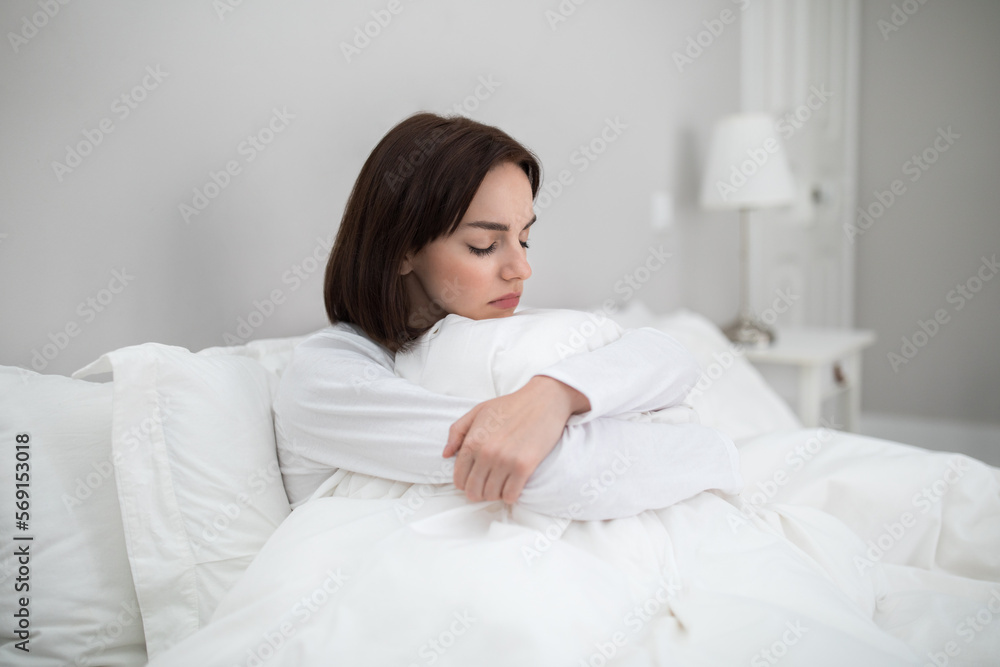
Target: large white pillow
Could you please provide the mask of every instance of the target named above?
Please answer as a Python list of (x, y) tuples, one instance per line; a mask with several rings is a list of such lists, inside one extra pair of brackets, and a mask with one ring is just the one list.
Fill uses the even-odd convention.
[(220, 354), (245, 356), (254, 359), (263, 367), (279, 376), (290, 361), (294, 349), (297, 345), (311, 336), (311, 333), (303, 336), (254, 340), (238, 346), (222, 346), (206, 348), (198, 352), (199, 355), (207, 355)]
[(221, 598), (238, 579), (275, 528), (290, 512), (277, 462), (271, 405), (278, 378), (242, 346), (238, 348), (212, 348), (196, 354), (182, 348), (150, 343), (112, 351), (73, 375), (113, 372), (112, 449), (127, 550), (150, 658), (191, 634), (207, 622)]
[[(3, 539), (0, 543), (0, 618), (0, 664), (49, 666), (84, 665), (126, 666), (146, 664), (146, 654), (142, 622), (128, 561), (112, 463), (112, 386), (0, 366), (0, 452), (0, 505), (3, 509)], [(27, 598), (30, 639), (27, 653), (15, 647), (22, 640), (15, 635), (21, 597)], [(26, 530), (17, 529), (14, 502), (26, 502)], [(18, 473), (28, 498), (15, 498)], [(16, 450), (19, 435), (27, 437), (27, 448)], [(15, 550), (26, 546), (29, 556), (15, 557)], [(18, 450), (24, 465), (18, 470)], [(13, 537), (32, 537), (28, 542)]]
[(652, 312), (640, 299), (631, 299), (612, 313), (608, 313), (609, 317), (614, 320), (625, 329), (631, 329), (649, 326), (653, 326), (660, 317)]
[(536, 374), (568, 356), (596, 349), (621, 337), (622, 328), (610, 318), (596, 319), (581, 311), (565, 309), (520, 309), (511, 317), (474, 320), (455, 314), (449, 314), (421, 336), (409, 350), (395, 355), (394, 374), (436, 393), (465, 397), (483, 401), (518, 390)]
[(802, 424), (788, 405), (766, 382), (759, 372), (745, 357), (740, 349), (729, 341), (716, 325), (703, 316), (682, 308), (669, 315), (649, 318), (647, 308), (635, 306), (625, 310), (629, 317), (623, 320), (612, 314), (624, 326), (638, 317), (644, 326), (652, 326), (670, 335), (687, 348), (697, 358), (702, 370), (702, 376), (686, 401), (697, 410), (703, 424), (713, 427), (729, 436), (736, 444), (754, 437), (777, 431), (801, 428)]

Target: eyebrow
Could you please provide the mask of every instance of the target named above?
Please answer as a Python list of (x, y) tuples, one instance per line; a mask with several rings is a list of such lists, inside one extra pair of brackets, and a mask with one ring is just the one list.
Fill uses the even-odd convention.
[[(493, 231), (507, 232), (510, 230), (510, 226), (504, 223), (484, 221), (463, 222), (463, 226), (473, 227)], [(522, 230), (530, 227), (537, 220), (537, 216), (533, 216), (530, 222), (526, 224)]]

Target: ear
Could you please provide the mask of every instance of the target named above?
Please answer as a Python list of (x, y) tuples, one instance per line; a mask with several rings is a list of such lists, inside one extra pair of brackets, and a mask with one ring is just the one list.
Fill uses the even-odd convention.
[(409, 251), (404, 255), (400, 268), (399, 273), (401, 275), (407, 275), (413, 271), (412, 261), (413, 257), (413, 253)]

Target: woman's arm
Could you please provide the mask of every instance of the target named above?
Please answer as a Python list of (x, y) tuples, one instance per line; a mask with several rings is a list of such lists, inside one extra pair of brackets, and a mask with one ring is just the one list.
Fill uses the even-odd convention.
[(580, 391), (589, 399), (591, 410), (571, 417), (568, 425), (582, 424), (597, 417), (613, 416), (629, 412), (640, 412), (671, 407), (680, 404), (699, 379), (700, 371), (697, 361), (682, 345), (670, 336), (656, 329), (646, 327), (625, 331), (619, 339), (586, 353), (569, 357), (540, 372)]
[(728, 437), (713, 429), (695, 424), (642, 423), (610, 418), (600, 418), (584, 424), (568, 427), (559, 443), (542, 462), (528, 481), (518, 502), (522, 506), (540, 513), (580, 520), (602, 520), (634, 515), (644, 510), (664, 508), (709, 489), (716, 489), (729, 493), (738, 493), (743, 485), (737, 449)]
[(325, 329), (298, 345), (282, 375), (274, 404), (276, 440), (285, 488), (293, 507), (305, 500), (337, 468), (411, 483), (444, 483), (452, 480), (453, 462), (440, 456), (451, 424), (477, 404), (475, 400), (435, 394), (393, 374), (393, 357), (383, 348), (345, 325)]
[[(730, 439), (715, 430), (695, 424), (638, 423), (605, 416), (563, 429), (568, 414), (586, 409), (580, 393), (546, 376), (536, 376), (524, 389), (477, 405), (451, 428), (445, 457), (457, 451), (454, 480), (472, 501), (499, 498), (547, 514), (583, 520), (620, 518), (646, 510), (666, 507), (710, 488), (736, 493), (742, 486), (737, 450)], [(502, 406), (504, 401), (521, 401), (525, 411), (508, 412)], [(475, 415), (483, 413), (491, 416), (480, 420), (484, 433), (475, 436)], [(456, 443), (468, 437), (461, 450)], [(539, 398), (547, 395), (553, 398), (551, 402)], [(489, 440), (493, 430), (497, 438)]]
[(551, 377), (535, 375), (519, 390), (479, 403), (451, 426), (443, 456), (449, 457), (457, 453), (453, 478), (456, 487), (465, 491), (468, 498), (472, 501), (502, 499), (508, 503), (516, 502), (529, 478), (557, 444), (571, 415), (590, 410), (589, 401), (581, 392)]
[[(478, 404), (472, 400), (434, 394), (392, 374), (392, 359), (384, 349), (345, 326), (329, 328), (298, 347), (292, 362), (284, 373), (275, 406), (279, 451), (286, 488), (293, 505), (303, 501), (337, 468), (408, 482), (444, 483), (452, 479), (452, 461), (441, 457), (452, 424)], [(589, 465), (586, 450), (577, 461), (573, 449), (584, 443), (593, 450), (628, 439), (641, 438), (632, 446), (652, 448), (670, 447), (665, 425), (637, 425), (617, 420), (605, 420), (604, 430), (577, 429), (583, 435), (567, 439), (560, 457), (578, 478), (589, 470), (598, 475), (603, 471)], [(538, 488), (534, 509), (551, 513), (563, 511), (579, 494), (579, 489), (567, 487), (557, 467), (549, 466), (531, 476), (527, 490)], [(587, 379), (566, 371), (567, 384), (581, 389), (581, 393), (601, 396), (600, 385), (595, 391), (586, 386)], [(482, 426), (488, 435), (496, 435), (495, 426), (503, 414), (483, 414)], [(559, 486), (566, 487), (562, 496), (552, 495)], [(599, 512), (605, 500), (590, 506)], [(597, 376), (598, 385), (607, 384), (607, 378)], [(557, 443), (541, 443), (550, 451)]]
[[(476, 374), (476, 354), (491, 358), (494, 388), (504, 386), (506, 394), (477, 405), (452, 426), (444, 456), (457, 455), (453, 482), (472, 500), (501, 498), (510, 504), (516, 501), (532, 473), (554, 448), (565, 425), (579, 425), (604, 415), (664, 408), (678, 404), (699, 376), (696, 361), (681, 345), (661, 332), (649, 328), (626, 332), (610, 319), (592, 322), (583, 312), (564, 310), (532, 310), (504, 320), (488, 320), (486, 332), (498, 349), (482, 348), (482, 322), (455, 321), (442, 335), (422, 351), (429, 354), (434, 346), (455, 345), (456, 351), (418, 359), (425, 367), (434, 358), (434, 366), (421, 370), (421, 377), (435, 378), (439, 386), (451, 387), (449, 394), (461, 394), (463, 375)], [(594, 388), (597, 407), (575, 386)], [(405, 355), (397, 364), (412, 360)]]

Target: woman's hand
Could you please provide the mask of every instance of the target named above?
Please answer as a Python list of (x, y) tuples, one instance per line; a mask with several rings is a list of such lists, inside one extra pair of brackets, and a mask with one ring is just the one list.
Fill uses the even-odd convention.
[(480, 403), (452, 425), (443, 455), (446, 459), (457, 452), (453, 482), (473, 501), (501, 499), (510, 505), (516, 501), (532, 473), (556, 445), (570, 416), (590, 410), (589, 400), (579, 391), (548, 376), (536, 375), (522, 388), (510, 394)]

